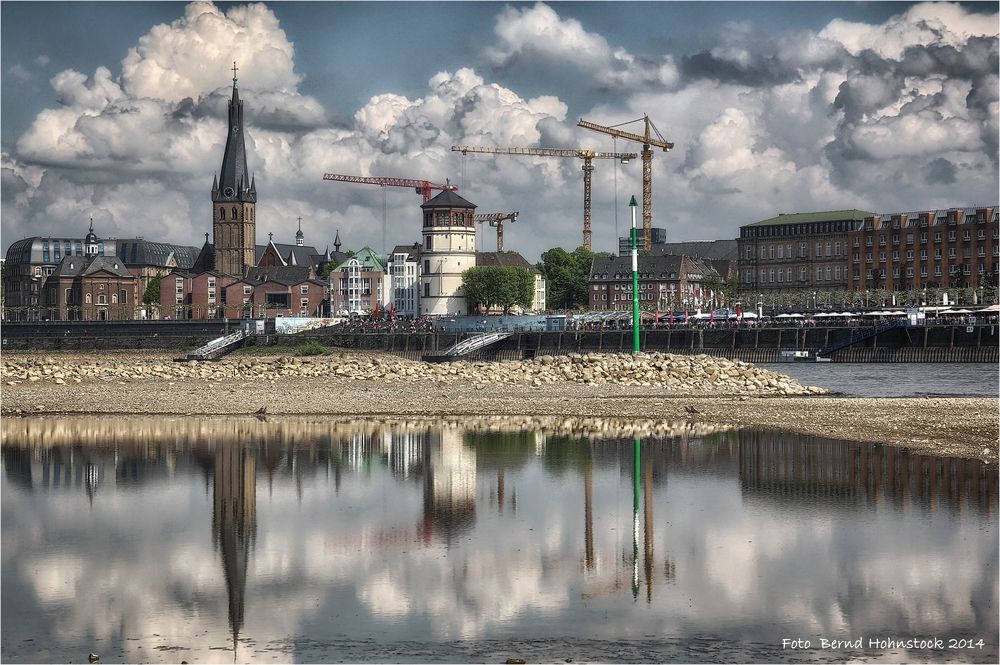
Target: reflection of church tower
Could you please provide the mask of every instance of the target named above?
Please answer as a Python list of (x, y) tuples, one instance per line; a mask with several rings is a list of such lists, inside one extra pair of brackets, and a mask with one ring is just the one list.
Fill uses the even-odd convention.
[(229, 604), (229, 620), (234, 640), (234, 650), (244, 618), (244, 597), (249, 553), (256, 536), (256, 462), (254, 454), (249, 450), (233, 445), (221, 444), (215, 454), (213, 493), (213, 533), (215, 544), (221, 551)]
[(215, 270), (229, 275), (244, 276), (247, 269), (255, 265), (255, 206), (257, 198), (254, 179), (248, 174), (245, 145), (243, 115), (243, 102), (239, 98), (236, 74), (237, 68), (234, 62), (234, 71), (232, 97), (229, 103), (228, 123), (229, 129), (220, 174), (213, 184), (212, 194), (213, 208), (213, 227)]
[(475, 518), (476, 480), (476, 450), (464, 445), (463, 431), (457, 428), (442, 427), (441, 431), (431, 433), (425, 452), (426, 472), (424, 490), (424, 539), (428, 541), (435, 531), (443, 531), (446, 540), (459, 531), (472, 525)]

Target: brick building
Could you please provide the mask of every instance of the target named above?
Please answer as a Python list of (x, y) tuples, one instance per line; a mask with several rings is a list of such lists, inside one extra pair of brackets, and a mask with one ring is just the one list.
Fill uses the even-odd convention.
[(140, 280), (128, 271), (121, 259), (93, 254), (81, 257), (65, 256), (47, 280), (42, 291), (42, 318), (54, 320), (72, 320), (97, 321), (130, 320), (140, 318), (139, 307), (141, 296), (139, 289)]
[(849, 233), (851, 277), (851, 290), (916, 291), (926, 289), (978, 289), (985, 285), (996, 287), (1000, 236), (997, 205), (914, 212), (883, 213), (866, 216), (859, 227)]
[(784, 214), (741, 227), (737, 242), (739, 286), (740, 290), (762, 292), (798, 289), (813, 291), (817, 290), (845, 289), (849, 288), (849, 233), (861, 228), (863, 220), (873, 213), (853, 209), (836, 211)]
[[(680, 255), (662, 255), (658, 256), (639, 256), (638, 261), (638, 280), (640, 307), (648, 310), (663, 311), (709, 307), (714, 295), (705, 286), (705, 281), (721, 279), (718, 273), (701, 259)], [(589, 310), (632, 310), (632, 270), (631, 257), (608, 257), (598, 256), (593, 259), (588, 282)]]
[(334, 268), (329, 274), (330, 310), (332, 315), (372, 312), (378, 307), (384, 310), (390, 306), (390, 280), (387, 271), (388, 257), (378, 254), (366, 247)]

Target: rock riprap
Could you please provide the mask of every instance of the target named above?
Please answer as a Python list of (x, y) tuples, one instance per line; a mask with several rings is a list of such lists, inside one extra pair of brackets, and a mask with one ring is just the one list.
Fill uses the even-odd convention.
[(682, 355), (657, 353), (623, 354), (578, 353), (554, 356), (546, 355), (519, 361), (426, 363), (383, 354), (343, 354), (317, 356), (231, 356), (218, 361), (173, 362), (162, 357), (120, 356), (100, 362), (90, 359), (26, 356), (4, 357), (1, 378), (6, 386), (38, 381), (70, 386), (84, 382), (103, 381), (165, 380), (169, 382), (196, 380), (219, 382), (238, 380), (278, 381), (285, 377), (332, 377), (347, 380), (398, 382), (428, 380), (446, 384), (506, 384), (538, 386), (567, 382), (595, 386), (602, 385), (635, 386), (655, 388), (671, 394), (708, 395), (804, 395), (825, 393), (825, 389), (803, 386), (790, 377), (744, 362), (704, 355)]

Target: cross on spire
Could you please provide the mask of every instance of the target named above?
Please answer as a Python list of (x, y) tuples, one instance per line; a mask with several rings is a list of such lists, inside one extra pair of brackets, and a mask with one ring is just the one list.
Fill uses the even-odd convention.
[(236, 60), (233, 63), (233, 68), (232, 68), (234, 73), (233, 80), (234, 86), (236, 86), (237, 82), (237, 74), (238, 68), (236, 64)]
[(298, 222), (298, 226), (300, 231), (301, 231), (301, 225), (302, 217), (300, 216), (297, 218)]

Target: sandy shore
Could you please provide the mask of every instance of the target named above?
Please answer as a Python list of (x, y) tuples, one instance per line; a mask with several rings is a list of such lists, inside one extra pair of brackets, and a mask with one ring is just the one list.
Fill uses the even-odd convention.
[[(927, 454), (997, 460), (998, 421), (997, 400), (990, 398), (852, 398), (832, 396), (765, 397), (720, 395), (684, 396), (656, 387), (581, 384), (565, 381), (540, 386), (418, 379), (390, 382), (331, 376), (287, 376), (248, 380), (244, 377), (172, 380), (160, 377), (120, 379), (90, 378), (60, 386), (49, 381), (4, 383), (0, 403), (5, 418), (61, 414), (196, 415), (249, 415), (264, 406), (268, 416), (428, 416), (432, 417), (531, 416), (658, 421), (685, 421), (742, 427), (772, 427), (814, 435), (896, 445)], [(58, 362), (99, 361), (101, 357), (92, 354), (84, 356), (57, 355)], [(162, 362), (169, 358), (161, 354), (144, 354), (141, 362)]]

